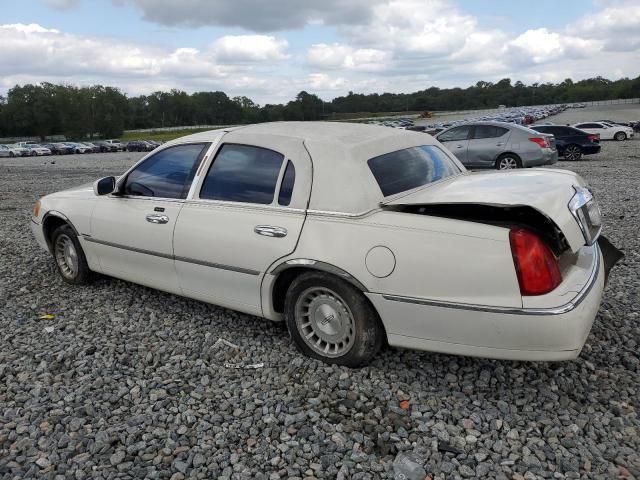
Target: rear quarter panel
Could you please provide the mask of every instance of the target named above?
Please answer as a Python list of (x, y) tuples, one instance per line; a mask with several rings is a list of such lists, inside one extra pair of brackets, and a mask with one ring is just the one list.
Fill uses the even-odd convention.
[[(288, 259), (305, 258), (326, 262), (345, 270), (362, 283), (370, 292), (473, 304), (521, 307), (522, 303), (508, 239), (508, 230), (488, 225), (405, 213), (379, 211), (361, 219), (338, 218), (311, 214), (305, 223), (297, 249)], [(376, 246), (384, 246), (391, 250), (395, 258), (395, 269), (383, 279), (372, 275), (366, 267), (367, 253)]]

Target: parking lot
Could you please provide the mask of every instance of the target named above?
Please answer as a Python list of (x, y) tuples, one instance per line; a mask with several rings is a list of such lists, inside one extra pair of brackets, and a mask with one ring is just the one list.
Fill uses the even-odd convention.
[[(575, 163), (561, 161), (554, 167), (574, 170), (589, 181), (601, 205), (605, 226), (603, 233), (627, 255), (612, 273), (600, 311), (582, 354), (576, 361), (561, 363), (533, 363), (497, 361), (391, 349), (384, 350), (370, 366), (355, 370), (332, 366), (302, 356), (291, 343), (285, 326), (107, 277), (98, 277), (89, 287), (75, 287), (62, 282), (50, 257), (37, 246), (28, 227), (31, 209), (37, 196), (120, 173), (144, 154), (119, 153), (0, 159), (0, 477), (5, 478), (180, 478), (394, 478), (394, 462), (402, 452), (410, 452), (433, 478), (640, 478), (640, 421), (638, 414), (640, 391), (640, 189), (640, 139), (622, 142), (604, 142), (602, 152)], [(263, 364), (254, 369), (232, 368), (249, 364)]]

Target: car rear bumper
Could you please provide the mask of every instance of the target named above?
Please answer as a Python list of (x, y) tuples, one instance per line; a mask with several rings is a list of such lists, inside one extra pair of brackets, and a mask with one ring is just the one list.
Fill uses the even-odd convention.
[(595, 154), (599, 153), (601, 150), (601, 146), (599, 145), (588, 145), (586, 146), (582, 146), (582, 152), (584, 155)]
[(540, 148), (537, 152), (533, 153), (530, 152), (526, 154), (523, 154), (521, 158), (523, 167), (532, 167), (548, 165), (552, 165), (558, 162), (558, 153), (556, 149)]
[(458, 304), (372, 293), (367, 293), (368, 297), (379, 313), (388, 335), (388, 342), (392, 346), (445, 353), (498, 359), (551, 361), (568, 360), (578, 356), (587, 338), (599, 308), (605, 283), (605, 271), (603, 258), (598, 245), (593, 245), (594, 253), (590, 273), (581, 290), (566, 303), (552, 308), (504, 308), (487, 306)]

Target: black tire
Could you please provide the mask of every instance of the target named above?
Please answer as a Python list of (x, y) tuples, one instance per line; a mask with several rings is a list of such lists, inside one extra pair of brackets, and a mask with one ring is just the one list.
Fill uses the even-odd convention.
[[(88, 266), (84, 253), (74, 230), (69, 225), (65, 224), (55, 229), (52, 235), (51, 240), (53, 255), (57, 269), (60, 275), (65, 282), (76, 285), (86, 284), (90, 280), (91, 272)], [(75, 269), (70, 266), (68, 255), (66, 248), (70, 248), (70, 251), (75, 252)]]
[(11, 157), (15, 157), (15, 154), (13, 152), (9, 152), (9, 156)]
[(566, 147), (563, 154), (565, 160), (572, 161), (577, 161), (581, 160), (582, 156), (582, 150), (579, 145), (571, 144)]
[[(368, 364), (380, 350), (383, 341), (384, 331), (377, 313), (360, 291), (350, 284), (332, 275), (322, 272), (309, 272), (301, 275), (293, 281), (286, 294), (284, 310), (289, 333), (299, 349), (307, 356), (321, 360), (327, 363), (341, 365), (353, 368)], [(332, 344), (322, 339), (332, 335), (319, 329), (335, 329), (336, 326), (344, 331), (348, 329), (347, 338), (335, 344), (336, 351), (331, 354), (318, 351), (313, 348), (319, 348), (324, 344), (327, 349)], [(300, 312), (310, 312), (313, 305), (316, 306), (315, 315), (309, 315), (309, 322), (304, 324), (305, 318)], [(322, 292), (317, 294), (309, 304), (309, 308), (305, 311), (305, 304), (311, 293)], [(310, 346), (314, 337), (318, 338), (319, 346), (314, 347)], [(319, 324), (312, 319), (319, 315), (324, 317)], [(312, 339), (306, 340), (303, 334), (305, 328)], [(339, 345), (344, 345), (343, 352), (338, 351)], [(339, 331), (334, 338), (343, 337)], [(326, 313), (325, 309), (320, 307), (327, 307), (330, 314)], [(332, 304), (338, 308), (333, 309)]]
[(498, 170), (507, 170), (511, 169), (522, 168), (522, 162), (519, 156), (513, 153), (506, 153), (499, 156), (496, 161), (494, 166)]
[(615, 140), (619, 141), (623, 141), (626, 140), (627, 136), (625, 132), (617, 132), (614, 136)]

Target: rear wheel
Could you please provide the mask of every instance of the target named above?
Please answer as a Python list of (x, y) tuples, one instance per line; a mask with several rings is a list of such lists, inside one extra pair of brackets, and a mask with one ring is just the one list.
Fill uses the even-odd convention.
[(625, 132), (617, 132), (614, 137), (616, 141), (622, 141), (626, 140), (627, 136)]
[(77, 237), (73, 229), (69, 225), (65, 224), (57, 228), (53, 233), (52, 238), (53, 254), (59, 274), (60, 274), (65, 282), (77, 285), (87, 283), (91, 274), (84, 253)]
[(500, 156), (496, 161), (495, 168), (499, 170), (506, 170), (513, 169), (522, 168), (522, 163), (520, 158), (516, 155), (511, 153), (507, 153)]
[(384, 333), (376, 312), (359, 290), (344, 281), (324, 272), (309, 272), (301, 275), (295, 279), (287, 292), (285, 300), (285, 314), (287, 326), (291, 336), (301, 351), (309, 356), (330, 363), (353, 367), (368, 364), (380, 349)]
[(569, 161), (578, 161), (580, 160), (582, 156), (582, 152), (581, 148), (577, 145), (570, 145), (565, 148), (564, 154), (564, 158)]
[(9, 151), (9, 156), (11, 157), (15, 157), (15, 154), (11, 151), (10, 153)]

